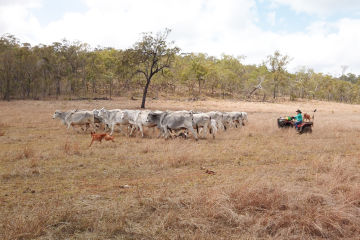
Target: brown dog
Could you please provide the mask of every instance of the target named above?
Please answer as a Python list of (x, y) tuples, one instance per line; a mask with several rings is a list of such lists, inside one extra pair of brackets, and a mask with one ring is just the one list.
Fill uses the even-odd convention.
[(91, 142), (89, 146), (90, 147), (94, 141), (99, 141), (101, 144), (101, 142), (104, 138), (106, 141), (110, 141), (110, 139), (113, 143), (114, 141), (114, 136), (110, 136), (110, 135), (106, 133), (102, 133), (96, 134), (95, 132), (91, 132), (92, 141)]
[(305, 112), (303, 117), (305, 122), (306, 121), (310, 122), (311, 118), (312, 117), (308, 114), (306, 113)]
[(106, 134), (104, 138), (107, 142), (108, 141), (112, 140), (110, 141), (115, 142), (114, 140), (114, 136), (112, 136), (106, 133)]

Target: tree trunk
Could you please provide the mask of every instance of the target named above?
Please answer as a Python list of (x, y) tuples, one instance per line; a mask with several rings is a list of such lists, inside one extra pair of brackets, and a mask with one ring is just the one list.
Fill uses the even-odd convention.
[(109, 88), (110, 91), (109, 96), (110, 94), (109, 99), (112, 100), (112, 80), (110, 80), (110, 87), (109, 85), (110, 89)]
[(4, 100), (10, 101), (10, 79), (11, 78), (7, 77), (6, 82), (6, 87), (5, 91)]
[(257, 89), (258, 91), (258, 87), (254, 87), (254, 89), (248, 94), (247, 98), (250, 98)]
[(146, 97), (149, 85), (150, 85), (150, 82), (151, 78), (149, 78), (146, 83), (143, 94), (141, 108), (144, 109), (145, 109), (145, 105)]
[(273, 96), (274, 100), (276, 97), (276, 93), (277, 87), (275, 83), (274, 87)]
[(5, 83), (6, 83), (5, 87), (5, 91), (3, 100), (11, 101), (10, 100), (10, 94), (11, 88), (10, 83), (11, 85), (10, 76), (10, 71), (5, 71), (5, 79), (6, 79)]
[(60, 77), (58, 76), (56, 76), (56, 97), (58, 98), (59, 97), (61, 93), (60, 86)]
[(93, 96), (96, 92), (97, 94), (96, 87), (96, 81), (94, 77), (92, 80), (92, 90)]
[(87, 97), (88, 88), (86, 80), (85, 66), (84, 68), (83, 66), (82, 71), (82, 82), (83, 86), (84, 96)]
[(29, 75), (28, 78), (26, 89), (26, 98), (29, 98), (31, 90), (31, 78)]
[(45, 99), (47, 85), (46, 72), (47, 71), (43, 70), (42, 86), (42, 98)]
[(198, 82), (198, 91), (200, 97), (201, 94), (201, 80), (199, 77)]
[(276, 98), (276, 94), (278, 86), (278, 76), (275, 75), (274, 78), (274, 85), (273, 98), (275, 99)]

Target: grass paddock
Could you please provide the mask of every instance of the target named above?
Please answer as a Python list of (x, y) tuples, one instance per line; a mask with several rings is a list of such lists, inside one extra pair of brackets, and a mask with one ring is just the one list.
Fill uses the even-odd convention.
[[(145, 137), (141, 138), (139, 133), (134, 137), (128, 137), (118, 132), (114, 134), (115, 142), (96, 142), (89, 148), (91, 134), (66, 128), (60, 121), (51, 119), (55, 110), (107, 108), (133, 109), (141, 104), (136, 101), (118, 99), (111, 101), (22, 101), (0, 102), (0, 239), (260, 239), (357, 238), (360, 234), (360, 106), (314, 101), (274, 103), (259, 103), (213, 100), (193, 102), (169, 100), (151, 100), (147, 102), (147, 108), (161, 110), (248, 111), (249, 122), (244, 128), (219, 131), (215, 139), (209, 135), (207, 139), (167, 139), (157, 138), (158, 132), (145, 128)], [(279, 116), (294, 115), (297, 108), (309, 113), (316, 108), (315, 123), (312, 134), (297, 135), (293, 129), (285, 130), (277, 128), (276, 120)], [(215, 172), (210, 175), (206, 170)]]

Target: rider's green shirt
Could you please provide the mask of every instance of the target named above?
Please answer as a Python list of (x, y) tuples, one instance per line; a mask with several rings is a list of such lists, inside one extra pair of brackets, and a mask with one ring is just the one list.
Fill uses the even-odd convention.
[(303, 121), (303, 118), (301, 113), (298, 113), (295, 117), (295, 119), (297, 122), (302, 121)]

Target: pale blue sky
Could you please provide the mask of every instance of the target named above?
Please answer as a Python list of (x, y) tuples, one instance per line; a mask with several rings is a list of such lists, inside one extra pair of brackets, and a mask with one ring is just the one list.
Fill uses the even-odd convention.
[[(288, 6), (284, 5), (280, 5), (277, 7), (272, 7), (270, 2), (265, 2), (261, 3), (257, 0), (257, 10), (259, 17), (258, 26), (267, 31), (284, 32), (294, 32), (305, 31), (307, 26), (311, 24), (311, 22), (318, 20), (318, 17), (312, 14), (309, 14), (302, 12), (297, 13)], [(269, 20), (269, 15), (271, 15), (274, 14), (274, 22)]]
[(321, 72), (339, 75), (343, 65), (349, 66), (347, 71), (360, 75), (360, 62), (357, 57), (360, 50), (360, 1), (355, 0), (221, 0), (83, 0), (0, 0), (0, 34), (10, 33), (16, 36), (23, 42), (50, 44), (65, 38), (71, 41), (77, 40), (89, 43), (92, 47), (101, 46), (109, 46), (122, 49), (130, 47), (139, 39), (142, 32), (157, 32), (167, 28), (173, 29), (170, 38), (185, 52), (202, 52), (219, 57), (223, 53), (236, 56), (241, 55), (247, 56), (243, 62), (253, 64), (260, 64), (265, 58), (276, 50), (288, 55), (293, 59), (289, 65), (289, 71), (295, 71), (304, 66)]
[[(292, 5), (278, 3), (274, 5), (272, 1), (266, 1), (256, 0), (256, 10), (259, 15), (260, 20), (258, 23), (259, 27), (265, 30), (279, 32), (305, 32), (308, 26), (317, 21), (335, 22), (343, 18), (347, 18), (360, 19), (360, 15), (359, 6), (351, 9), (351, 5), (349, 8), (337, 9), (334, 5), (334, 8), (327, 10), (329, 11), (324, 13), (313, 11), (315, 12), (297, 11), (290, 6)], [(275, 24), (270, 21), (268, 17), (270, 13), (275, 13)], [(347, 4), (345, 0), (344, 4)]]
[(37, 18), (42, 26), (45, 26), (51, 22), (59, 20), (63, 17), (66, 12), (76, 12), (85, 13), (88, 9), (86, 5), (83, 1), (79, 0), (57, 0), (59, 1), (53, 0), (48, 1), (42, 1), (42, 6), (37, 8), (34, 8), (32, 11), (33, 13)]

